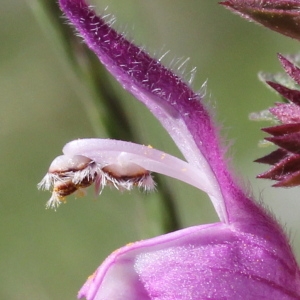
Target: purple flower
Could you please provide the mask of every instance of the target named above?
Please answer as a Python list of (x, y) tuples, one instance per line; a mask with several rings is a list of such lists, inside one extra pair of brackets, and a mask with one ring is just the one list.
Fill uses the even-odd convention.
[[(262, 130), (273, 136), (264, 139), (280, 147), (268, 155), (256, 160), (256, 162), (272, 165), (271, 169), (256, 177), (260, 178), (276, 180), (278, 182), (273, 187), (290, 187), (300, 185), (300, 156), (299, 152), (300, 128), (300, 90), (296, 87), (292, 89), (287, 87), (287, 82), (292, 86), (296, 85), (288, 80), (282, 84), (283, 78), (279, 79), (279, 83), (273, 75), (271, 80), (266, 80), (267, 84), (284, 97), (287, 103), (276, 103), (275, 107), (270, 108), (269, 111), (280, 124), (280, 125), (269, 127)], [(300, 0), (276, 0), (272, 1), (268, 0), (229, 0), (220, 3), (234, 12), (249, 20), (255, 21), (273, 30), (290, 37), (300, 40)], [(293, 79), (296, 84), (300, 85), (300, 70), (293, 61), (290, 61), (281, 55), (278, 56), (287, 74)]]
[[(275, 81), (267, 81), (267, 84), (270, 86), (282, 96), (286, 99), (286, 103), (276, 103), (274, 107), (269, 108), (269, 111), (276, 119), (279, 124), (266, 128), (261, 129), (272, 136), (268, 137), (264, 139), (280, 147), (278, 149), (267, 155), (255, 161), (273, 166), (265, 173), (259, 175), (258, 178), (272, 179), (278, 181), (278, 182), (272, 186), (279, 187), (290, 187), (300, 185), (300, 156), (299, 152), (300, 146), (300, 91), (296, 88), (289, 88), (273, 79)], [(291, 61), (279, 54), (279, 58), (287, 74), (293, 79), (296, 84), (300, 84), (300, 69)]]
[(79, 292), (79, 298), (110, 300), (125, 300), (241, 299), (300, 299), (300, 285), (299, 268), (284, 231), (272, 215), (252, 199), (250, 192), (245, 192), (236, 182), (229, 170), (219, 140), (218, 129), (213, 122), (200, 94), (193, 92), (189, 84), (150, 56), (142, 49), (129, 42), (91, 9), (84, 0), (60, 0), (60, 5), (66, 16), (87, 44), (97, 55), (101, 61), (117, 80), (140, 101), (144, 103), (169, 133), (186, 159), (186, 162), (150, 147), (114, 140), (86, 139), (69, 142), (63, 149), (64, 154), (55, 159), (41, 185), (47, 189), (53, 188), (53, 193), (48, 206), (55, 207), (64, 200), (67, 195), (80, 190), (94, 183), (98, 192), (107, 184), (120, 189), (130, 189), (136, 185), (147, 190), (155, 188), (150, 172), (159, 172), (181, 180), (205, 191), (209, 196), (220, 219), (219, 223), (195, 226), (147, 240), (130, 244), (112, 253), (88, 280)]

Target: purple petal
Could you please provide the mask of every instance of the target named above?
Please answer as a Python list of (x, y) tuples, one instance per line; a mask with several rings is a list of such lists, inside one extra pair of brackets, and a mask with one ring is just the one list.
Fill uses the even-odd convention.
[(299, 272), (295, 260), (287, 260), (285, 245), (273, 245), (268, 239), (250, 234), (245, 234), (223, 223), (193, 227), (148, 240), (134, 243), (119, 249), (109, 256), (82, 288), (79, 293), (78, 297), (85, 297), (89, 300), (152, 300), (220, 299), (279, 299), (299, 299)]

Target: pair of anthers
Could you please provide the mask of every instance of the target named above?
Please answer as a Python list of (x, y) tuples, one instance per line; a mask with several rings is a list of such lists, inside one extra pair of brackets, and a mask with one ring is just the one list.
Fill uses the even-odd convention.
[(101, 193), (103, 188), (107, 185), (113, 186), (119, 190), (130, 190), (134, 187), (138, 187), (148, 191), (155, 189), (155, 184), (149, 171), (146, 170), (135, 163), (127, 162), (117, 162), (110, 164), (102, 165), (89, 158), (82, 155), (66, 156), (68, 155), (62, 155), (55, 158), (51, 164), (47, 173), (40, 183), (38, 185), (39, 188), (47, 190), (52, 190), (52, 195), (46, 205), (47, 208), (52, 208), (56, 209), (60, 204), (66, 201), (66, 197), (76, 192), (80, 196), (85, 194), (85, 188), (89, 187), (90, 185), (95, 184), (95, 190), (97, 194)]

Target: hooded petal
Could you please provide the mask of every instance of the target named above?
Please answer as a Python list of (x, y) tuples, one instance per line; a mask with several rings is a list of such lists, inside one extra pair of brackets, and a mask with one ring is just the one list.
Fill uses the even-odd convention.
[(293, 299), (300, 299), (299, 272), (295, 261), (287, 261), (284, 253), (280, 247), (276, 248), (269, 243), (267, 239), (250, 234), (241, 233), (223, 223), (192, 227), (151, 239), (130, 244), (112, 253), (88, 280), (79, 292), (78, 297), (85, 297), (89, 300), (144, 300), (161, 299), (165, 300), (212, 299), (272, 299), (276, 300)]

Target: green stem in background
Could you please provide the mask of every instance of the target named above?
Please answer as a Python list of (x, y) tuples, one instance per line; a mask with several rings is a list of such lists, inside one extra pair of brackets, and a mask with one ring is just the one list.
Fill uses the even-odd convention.
[[(80, 99), (84, 99), (83, 103), (96, 135), (100, 136), (100, 128), (104, 128), (110, 138), (139, 142), (139, 140), (133, 126), (124, 113), (123, 103), (115, 93), (111, 85), (106, 71), (92, 52), (84, 46), (78, 38), (74, 37), (72, 30), (63, 24), (62, 14), (55, 1), (42, 0), (28, 1), (28, 2), (42, 29), (46, 32), (46, 36), (50, 39), (60, 57), (62, 56), (66, 69), (72, 69), (67, 75)], [(151, 215), (161, 226), (162, 232), (169, 232), (177, 230), (181, 227), (172, 189), (156, 175), (156, 180), (158, 184), (160, 200), (157, 205), (159, 208), (151, 210)], [(78, 76), (70, 76), (70, 73), (74, 73)]]

